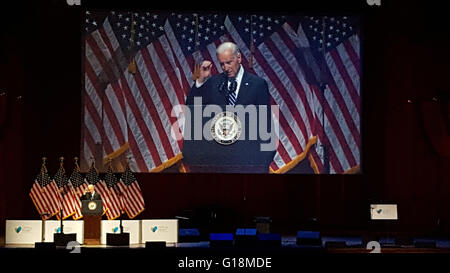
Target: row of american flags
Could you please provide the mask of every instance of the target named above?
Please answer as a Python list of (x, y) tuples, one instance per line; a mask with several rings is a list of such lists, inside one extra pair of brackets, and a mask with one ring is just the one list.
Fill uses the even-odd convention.
[(39, 214), (43, 220), (51, 219), (54, 215), (58, 219), (65, 219), (72, 217), (75, 221), (83, 217), (81, 210), (81, 198), (89, 184), (95, 185), (95, 191), (101, 195), (103, 203), (103, 214), (106, 214), (109, 220), (115, 219), (126, 213), (131, 220), (139, 215), (145, 208), (145, 204), (142, 192), (138, 183), (131, 169), (127, 166), (118, 179), (110, 165), (102, 180), (99, 174), (93, 163), (85, 175), (81, 173), (77, 160), (75, 166), (70, 176), (68, 177), (63, 166), (63, 159), (60, 159), (60, 166), (53, 178), (51, 178), (47, 170), (44, 157), (40, 172), (37, 176), (33, 184), (29, 194)]
[(304, 159), (308, 159), (315, 173), (351, 173), (359, 170), (361, 146), (360, 122), (361, 110), (361, 88), (360, 21), (358, 16), (295, 16), (274, 14), (200, 13), (85, 11), (83, 114), (81, 156), (81, 166), (83, 170), (89, 169), (89, 158), (121, 158), (118, 169), (124, 165), (124, 158), (131, 156), (130, 167), (137, 172), (159, 172), (182, 160), (182, 140), (174, 138), (173, 134), (182, 134), (184, 121), (183, 113), (171, 114), (174, 106), (183, 104), (196, 76), (196, 69), (203, 59), (213, 61), (213, 74), (222, 72), (215, 53), (216, 46), (225, 41), (231, 41), (237, 44), (241, 51), (244, 68), (268, 81), (271, 103), (279, 106), (280, 114), (275, 119), (280, 128), (278, 138), (280, 142), (270, 167), (271, 173), (286, 173)]

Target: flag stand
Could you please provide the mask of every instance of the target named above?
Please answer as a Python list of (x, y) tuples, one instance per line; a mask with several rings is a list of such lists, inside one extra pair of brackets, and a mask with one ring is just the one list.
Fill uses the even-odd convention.
[(40, 215), (43, 220), (42, 221), (42, 231), (41, 242), (45, 242), (45, 223), (46, 219), (43, 217), (47, 217), (51, 214), (47, 212), (45, 212), (41, 214)]
[(46, 216), (47, 218), (50, 214), (47, 212), (45, 212), (41, 214), (40, 215), (42, 219), (42, 226), (41, 241), (39, 242), (35, 242), (35, 249), (50, 250), (55, 250), (56, 248), (56, 244), (53, 242), (46, 242), (45, 239), (45, 228)]
[(130, 242), (130, 233), (123, 233), (122, 216), (119, 217), (120, 225), (120, 233), (117, 234), (113, 233), (107, 233), (106, 236), (106, 243), (107, 245), (116, 246), (129, 246)]
[(119, 217), (119, 222), (120, 234), (123, 234), (123, 230), (122, 219), (122, 213)]
[[(124, 194), (121, 190), (119, 194), (120, 195), (121, 205), (121, 212), (119, 217), (120, 223), (120, 234), (123, 234), (122, 216), (125, 213), (123, 200), (124, 198)], [(127, 161), (127, 167), (129, 163), (129, 158)], [(127, 178), (127, 173), (125, 169), (125, 175)]]
[(60, 233), (54, 233), (54, 242), (56, 246), (67, 246), (68, 243), (72, 241), (76, 241), (76, 233), (74, 233), (64, 234), (63, 229), (63, 219), (62, 214), (63, 216), (62, 209), (61, 208), (60, 217), (60, 226), (61, 230)]
[[(129, 246), (130, 242), (130, 233), (123, 233), (122, 216), (123, 210), (122, 212), (122, 207), (120, 212), (121, 212), (119, 216), (119, 225), (120, 233), (117, 234), (113, 233), (107, 233), (106, 236), (107, 245), (116, 246)], [(122, 196), (123, 194), (121, 191), (120, 196), (122, 200)]]
[(112, 246), (129, 246), (130, 242), (130, 233), (123, 233), (122, 219), (120, 216), (120, 233), (117, 234), (113, 233), (107, 233), (106, 236), (106, 244)]
[(60, 226), (61, 234), (64, 234), (63, 229), (64, 225), (63, 224), (63, 210), (61, 207), (60, 212)]

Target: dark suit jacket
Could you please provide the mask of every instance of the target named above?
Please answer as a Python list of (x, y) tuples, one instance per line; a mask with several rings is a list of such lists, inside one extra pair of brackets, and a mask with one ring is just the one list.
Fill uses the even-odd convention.
[[(91, 193), (87, 192), (89, 193), (84, 194), (81, 198), (81, 200), (91, 200)], [(96, 190), (94, 196), (93, 200), (102, 200), (101, 196)]]
[[(244, 71), (236, 103), (242, 105), (270, 105), (270, 96), (267, 83), (265, 80), (244, 70)], [(186, 99), (186, 105), (194, 105), (194, 96), (198, 97), (202, 97), (202, 104), (205, 105), (210, 104), (223, 105), (227, 105), (227, 92), (219, 90), (222, 83), (228, 79), (224, 74), (218, 74), (210, 78), (198, 89), (194, 83)]]

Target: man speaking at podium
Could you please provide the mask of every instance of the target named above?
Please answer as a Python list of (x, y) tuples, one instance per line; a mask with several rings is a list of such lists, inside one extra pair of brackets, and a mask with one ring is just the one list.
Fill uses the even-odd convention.
[(82, 196), (81, 195), (82, 205), (82, 211), (84, 218), (84, 243), (87, 244), (96, 245), (100, 244), (101, 219), (102, 211), (103, 211), (102, 206), (96, 204), (100, 204), (103, 202), (97, 202), (102, 200), (101, 195), (95, 191), (95, 186), (90, 183)]
[(229, 42), (220, 44), (216, 51), (218, 60), (223, 71), (223, 73), (211, 77), (211, 70), (212, 62), (208, 60), (204, 60), (201, 65), (198, 78), (192, 87), (186, 99), (186, 105), (194, 105), (194, 97), (202, 97), (202, 103), (205, 105), (209, 104), (222, 105), (270, 105), (270, 96), (267, 83), (264, 79), (245, 71), (241, 63), (242, 59), (241, 54), (236, 44)]
[(101, 195), (95, 191), (95, 186), (91, 184), (89, 184), (87, 188), (81, 198), (81, 200), (102, 200)]
[[(224, 42), (216, 48), (217, 58), (223, 72), (215, 76), (211, 75), (212, 62), (206, 59), (202, 62), (198, 76), (186, 99), (186, 105), (195, 118), (186, 123), (189, 130), (185, 130), (183, 149), (183, 161), (190, 171), (199, 172), (242, 172), (267, 173), (275, 152), (274, 148), (267, 149), (263, 148), (264, 142), (274, 139), (271, 134), (271, 117), (270, 96), (267, 82), (262, 78), (246, 71), (241, 63), (242, 57), (237, 45), (231, 42)], [(196, 118), (199, 107), (204, 111), (201, 119)], [(198, 138), (196, 132), (203, 133), (203, 138)], [(191, 132), (194, 132), (194, 138), (191, 137)]]

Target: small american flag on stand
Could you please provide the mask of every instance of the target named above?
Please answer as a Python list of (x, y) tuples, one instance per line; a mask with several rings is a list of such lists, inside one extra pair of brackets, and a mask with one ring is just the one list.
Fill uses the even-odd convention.
[(85, 180), (81, 174), (79, 165), (78, 164), (78, 158), (75, 158), (75, 167), (69, 179), (69, 183), (73, 185), (75, 197), (76, 200), (74, 201), (76, 210), (74, 216), (73, 214), (73, 219), (76, 220), (81, 219), (83, 216), (81, 212), (81, 199), (80, 199), (87, 188), (88, 185)]
[(88, 171), (85, 178), (87, 185), (91, 184), (95, 186), (95, 192), (99, 193), (102, 199), (103, 207), (103, 213), (108, 213), (108, 212), (111, 208), (111, 202), (109, 198), (109, 192), (107, 187), (105, 183), (101, 180), (100, 180), (98, 172), (94, 165), (94, 161)]
[(118, 185), (119, 181), (119, 180), (115, 175), (112, 170), (112, 168), (111, 163), (110, 163), (106, 174), (104, 178), (105, 184), (106, 184), (109, 195), (109, 199), (111, 202), (110, 210), (107, 212), (108, 218), (110, 220), (118, 218), (122, 213), (124, 205), (123, 206), (122, 194)]
[[(71, 183), (68, 179), (66, 175), (65, 170), (63, 166), (63, 158), (60, 158), (60, 167), (55, 175), (53, 180), (58, 186), (61, 197), (62, 214), (62, 218), (65, 219), (71, 216), (76, 213), (76, 203), (77, 199), (75, 192)], [(59, 220), (61, 218), (61, 214), (59, 213), (56, 215)]]
[(49, 177), (47, 169), (45, 165), (46, 158), (44, 157), (40, 173), (36, 178), (33, 184), (29, 194), (38, 212), (43, 220), (49, 219), (60, 212), (60, 203), (61, 197), (59, 192), (58, 187), (54, 181)]
[(122, 191), (124, 198), (125, 209), (129, 218), (132, 219), (141, 213), (145, 208), (145, 203), (142, 192), (136, 179), (133, 173), (128, 165), (127, 165), (124, 172), (121, 177), (120, 181), (124, 184), (124, 191)]

